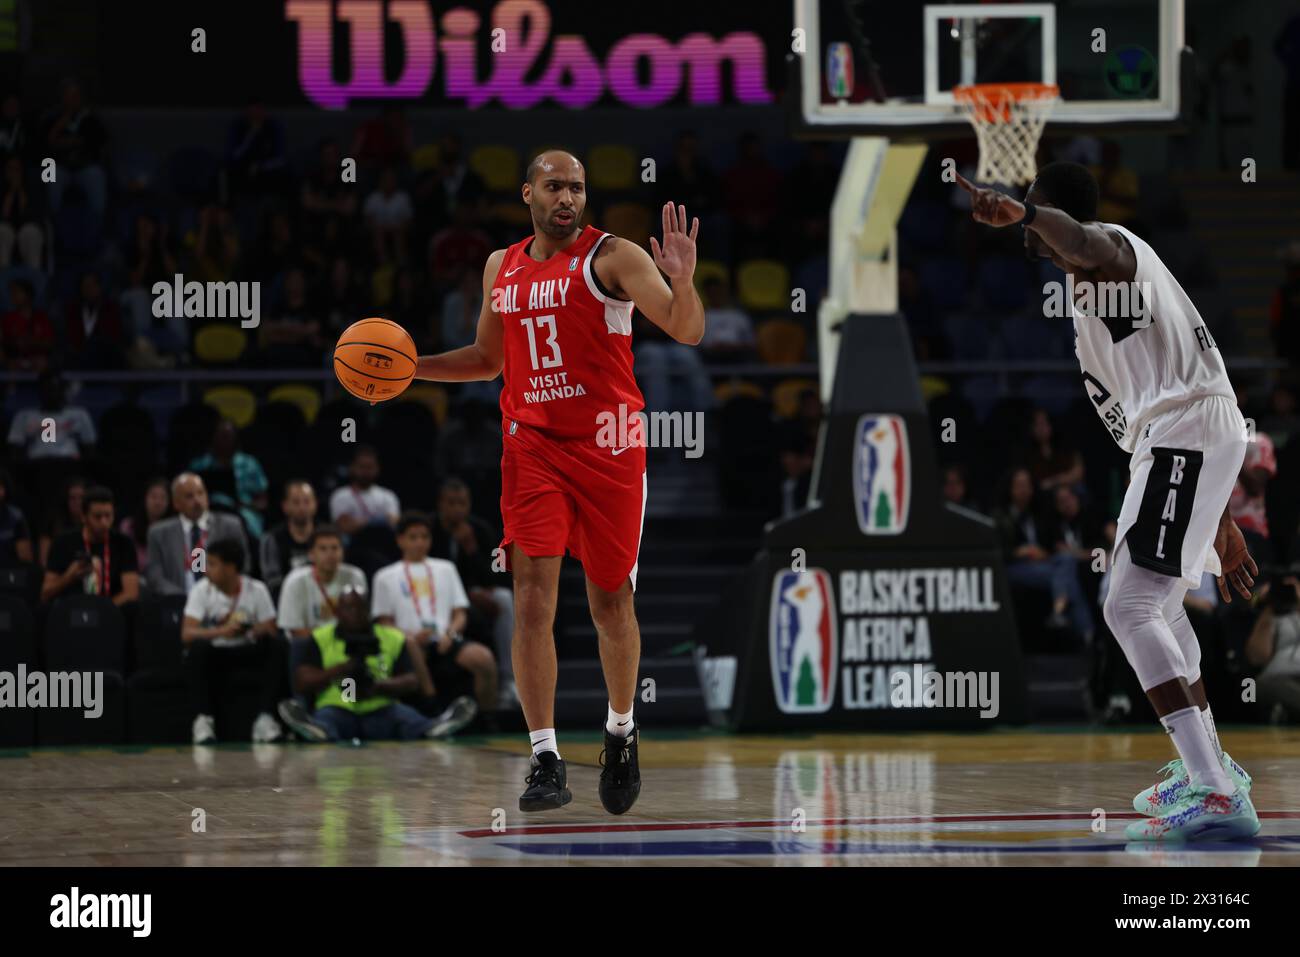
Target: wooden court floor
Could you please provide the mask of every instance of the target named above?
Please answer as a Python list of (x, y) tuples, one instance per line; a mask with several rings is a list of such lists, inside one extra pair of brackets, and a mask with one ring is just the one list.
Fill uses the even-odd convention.
[(596, 734), (560, 734), (575, 801), (560, 811), (524, 816), (517, 809), (529, 749), (522, 735), (431, 743), (348, 745), (280, 745), (0, 752), (0, 864), (7, 865), (887, 865), (1283, 865), (1300, 863), (1300, 732), (1290, 728), (1226, 730), (1224, 744), (1255, 778), (1253, 797), (1265, 829), (1250, 843), (1174, 849), (1125, 844), (1122, 826), (1137, 816), (1128, 803), (1172, 754), (1166, 735), (1157, 731), (1090, 732), (1045, 728), (965, 734), (751, 736), (646, 731), (641, 750), (644, 788), (634, 811), (618, 819), (605, 814), (596, 797), (598, 738)]

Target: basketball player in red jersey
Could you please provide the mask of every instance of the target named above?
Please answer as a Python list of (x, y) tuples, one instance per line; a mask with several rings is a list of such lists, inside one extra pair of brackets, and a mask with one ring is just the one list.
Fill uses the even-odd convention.
[(646, 452), (642, 430), (632, 425), (611, 445), (608, 422), (634, 422), (644, 403), (633, 375), (631, 332), (634, 307), (678, 342), (697, 345), (704, 333), (704, 309), (693, 285), (698, 218), (687, 227), (686, 208), (669, 203), (662, 210), (664, 241), (650, 240), (654, 258), (637, 244), (579, 224), (587, 201), (583, 164), (566, 151), (547, 151), (531, 161), (521, 195), (533, 218), (533, 235), (489, 256), (483, 276), (483, 301), (474, 345), (419, 359), (416, 378), (437, 381), (491, 380), (503, 372), (502, 544), (515, 582), (515, 627), (512, 653), (518, 693), (531, 734), (533, 757), (519, 809), (531, 811), (561, 807), (572, 799), (556, 741), (553, 714), (557, 669), (553, 634), (561, 560), (566, 549), (582, 562), (609, 698), (599, 795), (607, 812), (624, 814), (639, 796), (638, 732), (632, 718), (641, 640), (632, 602), (646, 495)]

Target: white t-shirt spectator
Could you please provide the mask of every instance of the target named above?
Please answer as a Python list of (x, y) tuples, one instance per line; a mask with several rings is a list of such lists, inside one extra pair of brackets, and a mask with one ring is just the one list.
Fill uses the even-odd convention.
[(744, 311), (734, 307), (706, 309), (705, 315), (706, 323), (703, 339), (698, 345), (702, 348), (753, 346), (755, 339), (752, 320)]
[(400, 561), (379, 570), (374, 577), (371, 613), (373, 617), (392, 616), (396, 627), (409, 634), (432, 626), (439, 636), (447, 631), (453, 610), (468, 607), (469, 601), (455, 564), (443, 559), (426, 558), (423, 562), (410, 564)]
[(1275, 642), (1273, 655), (1258, 677), (1263, 678), (1285, 677), (1300, 678), (1300, 612), (1293, 612), (1275, 617)]
[(358, 490), (349, 484), (336, 489), (330, 496), (330, 513), (332, 522), (336, 522), (344, 515), (352, 516), (358, 519), (364, 524), (385, 524), (400, 514), (400, 504), (396, 495), (390, 490), (378, 485), (372, 485), (363, 491)]
[(357, 567), (344, 563), (339, 565), (331, 582), (318, 584), (312, 565), (302, 566), (292, 571), (285, 579), (280, 592), (277, 624), (282, 630), (313, 629), (335, 619), (334, 607), (343, 591), (349, 587), (365, 591), (367, 586), (365, 574)]
[(368, 197), (363, 207), (363, 216), (381, 228), (392, 228), (404, 226), (412, 219), (413, 211), (410, 199), (406, 192), (399, 190), (387, 195), (377, 190)]
[[(8, 437), (9, 443), (24, 449), (29, 460), (48, 458), (80, 459), (84, 447), (97, 441), (93, 420), (85, 409), (78, 407), (67, 407), (57, 412), (29, 408), (18, 412), (12, 421)], [(44, 423), (46, 419), (52, 420), (48, 432)]]
[[(196, 620), (204, 627), (211, 627), (225, 623), (233, 612), (238, 620), (251, 624), (257, 624), (275, 618), (275, 608), (268, 589), (261, 581), (242, 575), (240, 587), (235, 595), (228, 595), (220, 590), (206, 577), (191, 590), (187, 598), (183, 615)], [(258, 639), (232, 638), (218, 638), (210, 640), (214, 647), (234, 647), (249, 644)]]
[[(1251, 531), (1268, 538), (1269, 530), (1265, 506), (1267, 498), (1263, 492), (1254, 496), (1248, 495), (1239, 479), (1231, 493), (1229, 508), (1231, 517), (1243, 531)], [(1278, 468), (1274, 443), (1266, 433), (1257, 432), (1253, 441), (1248, 442), (1242, 469), (1261, 470), (1265, 477), (1265, 484), (1277, 475)]]

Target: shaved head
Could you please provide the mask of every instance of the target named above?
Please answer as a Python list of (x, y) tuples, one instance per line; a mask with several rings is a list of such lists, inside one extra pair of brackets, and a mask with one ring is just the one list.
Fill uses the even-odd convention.
[(580, 178), (585, 174), (585, 169), (580, 161), (572, 154), (563, 150), (547, 150), (537, 155), (529, 164), (526, 171), (526, 182), (530, 184), (534, 183), (538, 175), (543, 172), (555, 172), (567, 176), (574, 169), (578, 170)]

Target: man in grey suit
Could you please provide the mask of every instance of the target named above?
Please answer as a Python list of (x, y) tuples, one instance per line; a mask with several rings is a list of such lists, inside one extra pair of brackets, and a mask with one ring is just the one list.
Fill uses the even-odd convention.
[(186, 471), (172, 481), (172, 502), (178, 516), (153, 524), (148, 533), (145, 584), (151, 594), (158, 595), (186, 595), (204, 576), (205, 562), (197, 562), (195, 549), (205, 548), (208, 542), (226, 538), (239, 539), (248, 555), (248, 543), (242, 522), (235, 515), (210, 512), (206, 489), (199, 475)]

